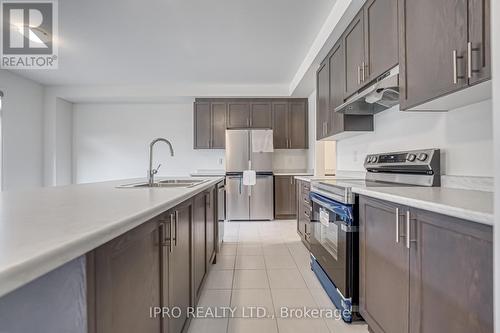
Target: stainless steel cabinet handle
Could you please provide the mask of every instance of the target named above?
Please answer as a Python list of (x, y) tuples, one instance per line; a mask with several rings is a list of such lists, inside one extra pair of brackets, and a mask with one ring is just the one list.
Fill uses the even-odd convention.
[(399, 243), (400, 239), (399, 230), (399, 216), (400, 218), (399, 212), (399, 208), (396, 208), (396, 243)]
[(410, 239), (411, 235), (410, 226), (410, 212), (411, 211), (407, 210), (406, 215), (406, 246), (409, 250), (410, 248)]
[(361, 83), (361, 71), (360, 66), (357, 67), (358, 77), (358, 85), (362, 84)]
[(170, 216), (169, 231), (169, 251), (171, 254), (172, 250), (172, 236), (173, 220), (174, 216), (171, 212)]
[(177, 246), (178, 228), (178, 217), (179, 215), (177, 209), (175, 212), (175, 227), (174, 242), (174, 246)]
[(363, 60), (361, 67), (362, 74), (361, 81), (362, 82), (366, 81), (365, 80), (365, 63)]

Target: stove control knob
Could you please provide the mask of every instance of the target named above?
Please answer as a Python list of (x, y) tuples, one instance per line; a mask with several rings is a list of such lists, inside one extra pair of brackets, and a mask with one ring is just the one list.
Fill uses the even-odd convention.
[(418, 156), (418, 160), (421, 161), (425, 161), (427, 159), (428, 155), (425, 153), (420, 153)]
[(416, 157), (416, 155), (414, 154), (409, 154), (407, 157), (407, 161), (411, 162), (415, 161)]

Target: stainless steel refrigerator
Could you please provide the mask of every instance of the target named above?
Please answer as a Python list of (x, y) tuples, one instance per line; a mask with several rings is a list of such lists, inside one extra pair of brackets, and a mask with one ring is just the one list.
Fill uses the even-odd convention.
[[(273, 152), (256, 152), (252, 140), (256, 140), (258, 136), (265, 134), (272, 136), (272, 130), (226, 130), (226, 148), (225, 152), (226, 168), (226, 211), (228, 220), (272, 220), (274, 211), (273, 180), (272, 166), (273, 158)], [(256, 185), (248, 186), (243, 185), (243, 170), (255, 170), (256, 174)]]

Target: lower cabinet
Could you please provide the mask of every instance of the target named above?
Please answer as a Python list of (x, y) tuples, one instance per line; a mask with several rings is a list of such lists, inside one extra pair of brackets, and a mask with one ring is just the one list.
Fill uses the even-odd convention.
[[(187, 321), (187, 309), (191, 304), (191, 238), (191, 226), (193, 219), (193, 204), (190, 199), (176, 207), (173, 211), (173, 217), (172, 234), (170, 242), (170, 252), (168, 258), (168, 269), (169, 273), (168, 278), (168, 305), (164, 305), (170, 308), (177, 307), (181, 310), (181, 315), (177, 317), (168, 318), (168, 333), (180, 333)], [(167, 332), (164, 327), (163, 333)]]
[(131, 332), (156, 333), (161, 332), (162, 323), (160, 318), (153, 319), (149, 318), (149, 309), (153, 306), (161, 306), (161, 292), (162, 284), (160, 270), (160, 237), (158, 220), (152, 220), (113, 240), (103, 245), (87, 255), (87, 292), (88, 314), (88, 333), (105, 332)]
[(482, 332), (493, 332), (493, 256), (492, 227), (365, 197), (361, 197), (359, 206), (360, 228), (360, 312), (373, 332), (395, 333)]
[[(128, 232), (112, 240), (87, 254), (87, 291), (88, 333), (182, 333), (188, 322), (188, 307), (195, 305), (209, 264), (213, 261), (215, 244), (215, 220), (214, 187), (186, 201)], [(180, 315), (171, 316), (151, 315), (154, 307), (180, 310)]]
[(305, 181), (297, 180), (296, 196), (297, 204), (296, 203), (297, 211), (296, 213), (297, 217), (297, 231), (303, 242), (308, 249), (309, 247), (310, 223), (311, 206), (311, 202), (309, 197), (310, 189), (310, 183)]
[(275, 219), (291, 219), (296, 217), (296, 189), (294, 176), (274, 176), (274, 200), (275, 202), (274, 207), (274, 211)]
[(198, 300), (199, 295), (206, 270), (206, 218), (206, 214), (205, 209), (206, 197), (205, 193), (199, 193), (193, 200), (193, 284), (194, 282), (193, 291), (194, 300)]
[(215, 187), (205, 193), (206, 201), (205, 199), (206, 209), (205, 208), (206, 213), (206, 267), (209, 267), (213, 262), (215, 258), (216, 248), (216, 213), (217, 208), (216, 207)]

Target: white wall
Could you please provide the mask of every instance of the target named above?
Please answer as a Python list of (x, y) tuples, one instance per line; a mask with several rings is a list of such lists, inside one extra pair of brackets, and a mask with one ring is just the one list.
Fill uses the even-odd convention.
[(467, 106), (463, 108), (441, 113), (401, 112), (396, 107), (375, 115), (374, 132), (357, 136), (337, 142), (337, 170), (363, 171), (363, 163), (365, 155), (372, 153), (425, 148), (441, 148), (444, 152), (444, 160), (442, 160), (443, 173), (448, 175), (467, 176), (485, 176), (490, 177), (494, 176), (493, 162), (492, 103), (491, 99), (480, 103)]
[(2, 173), (4, 190), (21, 189), (42, 186), (43, 154), (43, 87), (33, 81), (21, 77), (5, 70), (0, 70), (0, 88), (4, 93), (1, 124), (2, 128), (3, 160)]
[(57, 98), (56, 103), (56, 120), (55, 153), (55, 177), (56, 185), (64, 185), (71, 184), (73, 180), (73, 155), (72, 151), (73, 143), (73, 104), (66, 101), (60, 98)]
[(74, 119), (73, 128), (74, 132), (73, 161), (76, 183), (88, 182), (139, 177), (146, 177), (149, 157), (149, 144), (155, 137), (164, 137), (171, 141), (175, 153), (175, 157), (170, 157), (167, 146), (161, 143), (156, 146), (155, 153), (155, 166), (162, 162), (159, 175), (178, 176), (185, 176), (198, 169), (224, 169), (224, 150), (193, 150), (193, 107), (191, 102), (182, 104), (74, 104)]

